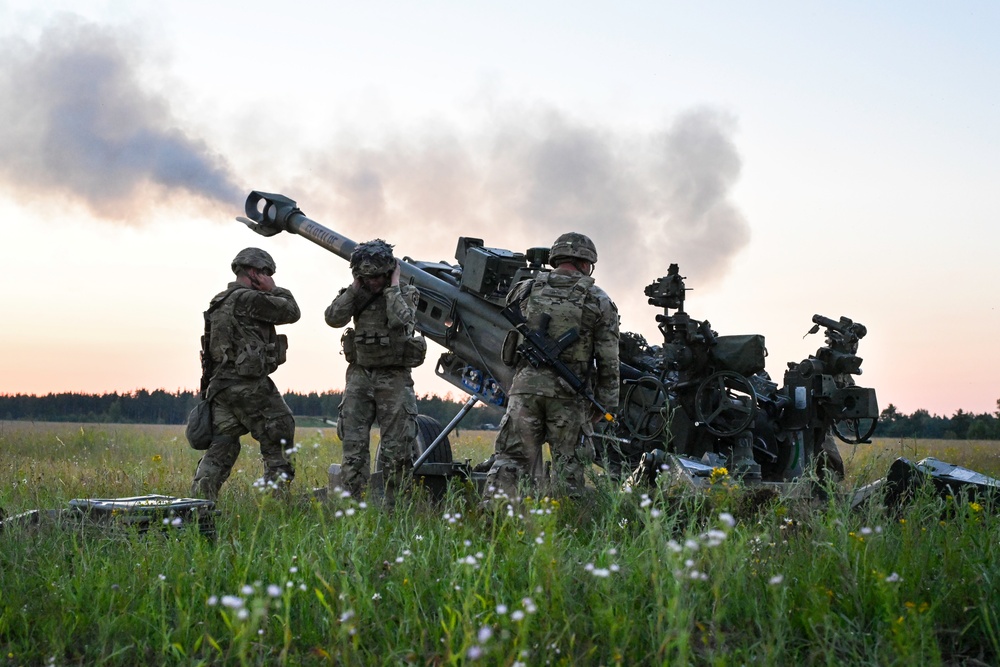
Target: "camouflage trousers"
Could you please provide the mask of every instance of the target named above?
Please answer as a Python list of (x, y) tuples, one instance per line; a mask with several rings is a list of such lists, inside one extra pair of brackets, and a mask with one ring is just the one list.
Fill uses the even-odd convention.
[(294, 467), (286, 451), (294, 446), (295, 423), (291, 411), (270, 378), (235, 383), (219, 391), (212, 400), (214, 437), (211, 444), (199, 462), (192, 486), (192, 496), (216, 500), (223, 484), (229, 477), (241, 450), (240, 437), (249, 432), (259, 443), (264, 466), (264, 482), (280, 491), (285, 490), (295, 476)]
[(347, 490), (357, 497), (367, 488), (370, 478), (370, 430), (377, 419), (380, 430), (380, 459), (382, 463), (386, 500), (391, 502), (412, 466), (417, 434), (417, 404), (409, 368), (366, 368), (356, 364), (348, 366), (344, 396), (339, 409), (338, 432), (343, 444), (342, 478)]
[[(585, 469), (594, 459), (593, 433), (588, 404), (578, 398), (559, 398), (531, 395), (516, 394), (511, 396), (495, 442), (495, 459), (487, 477), (486, 488), (501, 491), (512, 497), (520, 495), (526, 482), (537, 492), (557, 496), (576, 493), (583, 489), (585, 482)], [(546, 489), (542, 449), (545, 442), (549, 443), (553, 464), (551, 485)]]

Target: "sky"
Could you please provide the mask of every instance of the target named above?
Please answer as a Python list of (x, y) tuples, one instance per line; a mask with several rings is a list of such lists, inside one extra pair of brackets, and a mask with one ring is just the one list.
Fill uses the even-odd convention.
[[(357, 242), (381, 236), (395, 245), (397, 256), (452, 263), (458, 236), (480, 236), (488, 246), (516, 250), (548, 245), (565, 230), (589, 234), (599, 249), (595, 279), (619, 305), (622, 329), (660, 340), (643, 288), (677, 263), (687, 283), (686, 311), (722, 334), (764, 334), (771, 377), (816, 351), (822, 335), (807, 336), (814, 313), (864, 323), (859, 384), (876, 388), (881, 409), (892, 403), (903, 413), (995, 412), (999, 395), (1000, 215), (996, 191), (1000, 178), (1000, 5), (989, 2), (527, 2), (256, 2), (93, 0), (0, 0), (0, 262), (7, 287), (0, 294), (0, 394), (197, 389), (202, 313), (210, 298), (231, 280), (230, 261), (244, 246), (264, 247), (277, 261), (276, 283), (294, 292), (304, 316), (280, 330), (290, 338), (288, 362), (272, 376), (283, 392), (341, 390), (347, 365), (339, 353), (340, 332), (324, 325), (323, 310), (351, 277), (346, 262), (299, 236), (259, 237), (235, 220), (252, 190), (292, 197), (307, 216)], [(432, 373), (439, 348), (432, 343), (427, 363), (415, 373), (417, 394), (459, 394)]]

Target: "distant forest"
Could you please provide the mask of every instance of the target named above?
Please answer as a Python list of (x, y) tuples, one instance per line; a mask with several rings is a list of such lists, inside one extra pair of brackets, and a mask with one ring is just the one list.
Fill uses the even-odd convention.
[[(99, 423), (184, 424), (197, 399), (195, 392), (189, 391), (168, 392), (161, 389), (150, 391), (141, 389), (130, 393), (91, 394), (63, 393), (40, 396), (19, 394), (11, 395), (0, 395), (0, 420)], [(283, 395), (296, 418), (312, 417), (336, 420), (343, 392), (333, 392), (301, 394), (290, 392)], [(464, 403), (429, 395), (417, 398), (419, 412), (447, 424), (458, 412)], [(498, 423), (502, 414), (499, 409), (477, 405), (461, 421), (462, 428), (475, 429)]]
[[(149, 391), (142, 389), (130, 393), (92, 394), (65, 393), (40, 396), (30, 395), (0, 395), (0, 420), (110, 423), (183, 424), (196, 401), (196, 393), (189, 391), (167, 392), (163, 390)], [(883, 410), (875, 433), (876, 437), (908, 437), (938, 439), (1000, 440), (1000, 400), (997, 400), (997, 412), (978, 414), (965, 412), (961, 409), (949, 417), (934, 415), (920, 408), (908, 416), (891, 404)], [(290, 392), (283, 395), (295, 416), (336, 419), (342, 392), (330, 392), (301, 394)], [(464, 402), (431, 395), (418, 397), (419, 412), (446, 424), (459, 412)], [(491, 428), (499, 422), (502, 413), (496, 408), (477, 405), (463, 419), (461, 426), (468, 429)]]

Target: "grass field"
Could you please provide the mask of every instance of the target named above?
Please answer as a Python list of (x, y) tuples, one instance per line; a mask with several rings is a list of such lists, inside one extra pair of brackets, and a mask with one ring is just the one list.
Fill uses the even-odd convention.
[[(1000, 656), (1000, 524), (990, 502), (922, 495), (896, 515), (876, 505), (853, 511), (839, 496), (820, 506), (788, 501), (763, 502), (725, 477), (705, 493), (641, 490), (625, 493), (599, 477), (587, 502), (533, 501), (484, 513), (470, 489), (456, 485), (440, 503), (419, 496), (390, 514), (356, 499), (309, 500), (308, 490), (326, 485), (328, 464), (341, 460), (334, 429), (299, 428), (295, 500), (283, 503), (252, 489), (261, 467), (253, 443), (248, 442), (218, 505), (215, 540), (181, 524), (138, 534), (133, 529), (84, 526), (67, 520), (0, 532), (0, 665), (275, 664), (554, 665), (741, 664), (863, 665), (996, 664)], [(0, 506), (10, 515), (36, 508), (61, 508), (72, 499), (150, 494), (187, 495), (198, 454), (189, 449), (178, 426), (113, 426), (0, 422)], [(916, 460), (929, 455), (1000, 477), (1000, 444), (991, 442), (880, 441), (844, 451), (851, 486), (875, 479), (900, 455)], [(490, 454), (494, 433), (465, 431), (452, 440), (455, 458), (477, 462)]]

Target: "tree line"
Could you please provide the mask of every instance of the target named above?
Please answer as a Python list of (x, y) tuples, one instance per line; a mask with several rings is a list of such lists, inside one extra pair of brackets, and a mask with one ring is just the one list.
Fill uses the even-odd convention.
[[(62, 393), (39, 396), (22, 394), (0, 395), (0, 418), (7, 420), (104, 423), (183, 424), (198, 398), (194, 391), (167, 392), (161, 389), (150, 391), (140, 389), (132, 392), (96, 394)], [(908, 415), (901, 412), (891, 403), (882, 411), (875, 435), (879, 437), (908, 437), (933, 439), (980, 440), (1000, 439), (1000, 398), (995, 413), (976, 414), (959, 410), (949, 417), (930, 414), (927, 410), (919, 409)], [(296, 417), (315, 417), (336, 420), (343, 392), (331, 391), (320, 393), (285, 393), (284, 398)], [(465, 402), (426, 394), (417, 398), (419, 412), (446, 424), (459, 412)], [(473, 430), (498, 424), (501, 415), (499, 409), (478, 405), (462, 419), (462, 426)]]
[[(183, 424), (197, 401), (197, 394), (192, 391), (169, 392), (159, 389), (152, 391), (140, 389), (132, 392), (96, 394), (66, 393), (52, 393), (41, 396), (24, 394), (0, 395), (0, 420), (99, 423)], [(296, 417), (312, 417), (336, 420), (343, 392), (332, 391), (321, 393), (285, 393), (283, 397)], [(465, 403), (434, 395), (417, 396), (418, 411), (446, 425), (458, 412)], [(501, 415), (498, 409), (477, 405), (462, 420), (462, 428), (475, 429), (498, 423)]]

